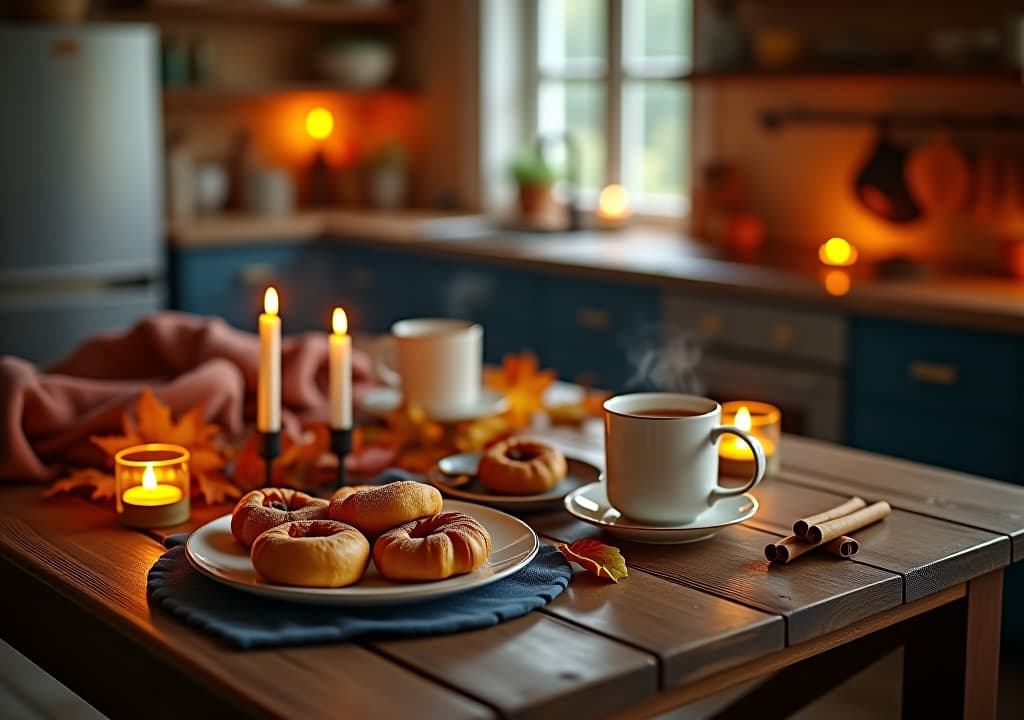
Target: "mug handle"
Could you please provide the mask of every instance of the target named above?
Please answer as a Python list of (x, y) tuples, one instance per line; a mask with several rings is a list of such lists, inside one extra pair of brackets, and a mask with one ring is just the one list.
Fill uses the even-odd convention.
[(762, 446), (759, 440), (750, 433), (735, 426), (719, 426), (712, 429), (711, 434), (712, 443), (716, 444), (721, 436), (727, 434), (736, 435), (746, 443), (751, 449), (755, 466), (755, 471), (751, 480), (743, 486), (734, 488), (724, 488), (717, 484), (711, 491), (711, 502), (721, 498), (739, 495), (747, 492), (757, 485), (763, 478), (766, 470), (766, 460)]
[(398, 372), (392, 368), (393, 362), (389, 364), (384, 358), (394, 361), (395, 353), (395, 342), (392, 336), (386, 335), (375, 340), (372, 344), (370, 350), (375, 374), (378, 380), (386, 386), (396, 388), (401, 387), (401, 378)]

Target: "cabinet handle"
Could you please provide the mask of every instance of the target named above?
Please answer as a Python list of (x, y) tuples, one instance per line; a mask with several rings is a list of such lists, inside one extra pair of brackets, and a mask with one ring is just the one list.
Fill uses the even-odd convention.
[(591, 330), (606, 330), (612, 326), (612, 314), (605, 309), (586, 307), (578, 309), (576, 314), (577, 324), (581, 327)]
[(779, 324), (774, 327), (772, 331), (772, 341), (773, 345), (779, 348), (789, 348), (794, 344), (796, 337), (796, 332), (792, 326), (788, 324)]
[(250, 263), (242, 266), (238, 269), (237, 277), (240, 284), (246, 287), (260, 286), (270, 284), (274, 277), (274, 268), (272, 264), (268, 263)]
[(701, 333), (708, 337), (715, 337), (720, 335), (724, 328), (724, 321), (721, 315), (717, 313), (706, 313), (700, 317), (698, 324)]
[(908, 374), (911, 379), (920, 382), (935, 385), (947, 386), (955, 384), (958, 378), (958, 368), (952, 365), (939, 363), (934, 363), (915, 359), (908, 364)]

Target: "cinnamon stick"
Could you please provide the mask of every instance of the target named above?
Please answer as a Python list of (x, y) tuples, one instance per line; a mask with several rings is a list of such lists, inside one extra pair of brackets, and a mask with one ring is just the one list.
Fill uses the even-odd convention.
[(880, 501), (848, 515), (810, 526), (805, 537), (810, 543), (821, 544), (856, 531), (881, 520), (891, 513), (891, 507), (886, 501)]
[(859, 550), (859, 544), (854, 538), (846, 536), (838, 537), (823, 543), (810, 543), (801, 538), (794, 536), (788, 536), (778, 542), (765, 546), (765, 556), (769, 561), (784, 564), (810, 551), (820, 547), (829, 553), (837, 557), (846, 558), (851, 556)]
[(806, 537), (808, 530), (811, 526), (818, 525), (825, 522), (840, 518), (866, 507), (867, 503), (859, 497), (855, 496), (837, 506), (812, 516), (800, 519), (795, 522), (793, 526), (793, 531), (796, 536), (802, 538)]

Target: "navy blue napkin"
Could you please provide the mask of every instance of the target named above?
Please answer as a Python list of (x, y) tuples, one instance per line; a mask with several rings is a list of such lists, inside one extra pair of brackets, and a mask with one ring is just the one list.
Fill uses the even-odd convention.
[[(231, 588), (204, 576), (191, 567), (181, 546), (187, 535), (177, 535), (167, 538), (168, 551), (159, 558), (149, 572), (147, 590), (152, 603), (184, 621), (242, 649), (289, 646), (344, 641), (364, 637), (428, 635), (451, 633), (494, 625), (526, 614), (547, 604), (567, 587), (572, 570), (559, 551), (551, 545), (542, 545), (536, 557), (523, 569), (508, 577), (485, 586), (442, 598), (415, 603), (377, 607), (335, 607), (295, 603), (262, 597)], [(392, 470), (371, 483), (406, 478)]]

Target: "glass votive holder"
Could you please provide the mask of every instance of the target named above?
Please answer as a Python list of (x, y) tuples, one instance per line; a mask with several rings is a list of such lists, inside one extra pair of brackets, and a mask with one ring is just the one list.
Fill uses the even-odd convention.
[[(732, 425), (747, 430), (762, 443), (766, 459), (766, 477), (777, 472), (780, 464), (781, 424), (781, 412), (777, 407), (763, 402), (742, 400), (722, 403), (722, 425)], [(719, 445), (719, 471), (722, 476), (749, 478), (753, 473), (754, 464), (752, 451), (743, 441), (734, 436), (724, 436)]]
[(171, 526), (187, 521), (190, 514), (190, 478), (188, 466), (190, 455), (186, 448), (174, 444), (152, 443), (129, 447), (115, 454), (115, 498), (118, 517), (123, 524), (138, 528), (155, 528)]

